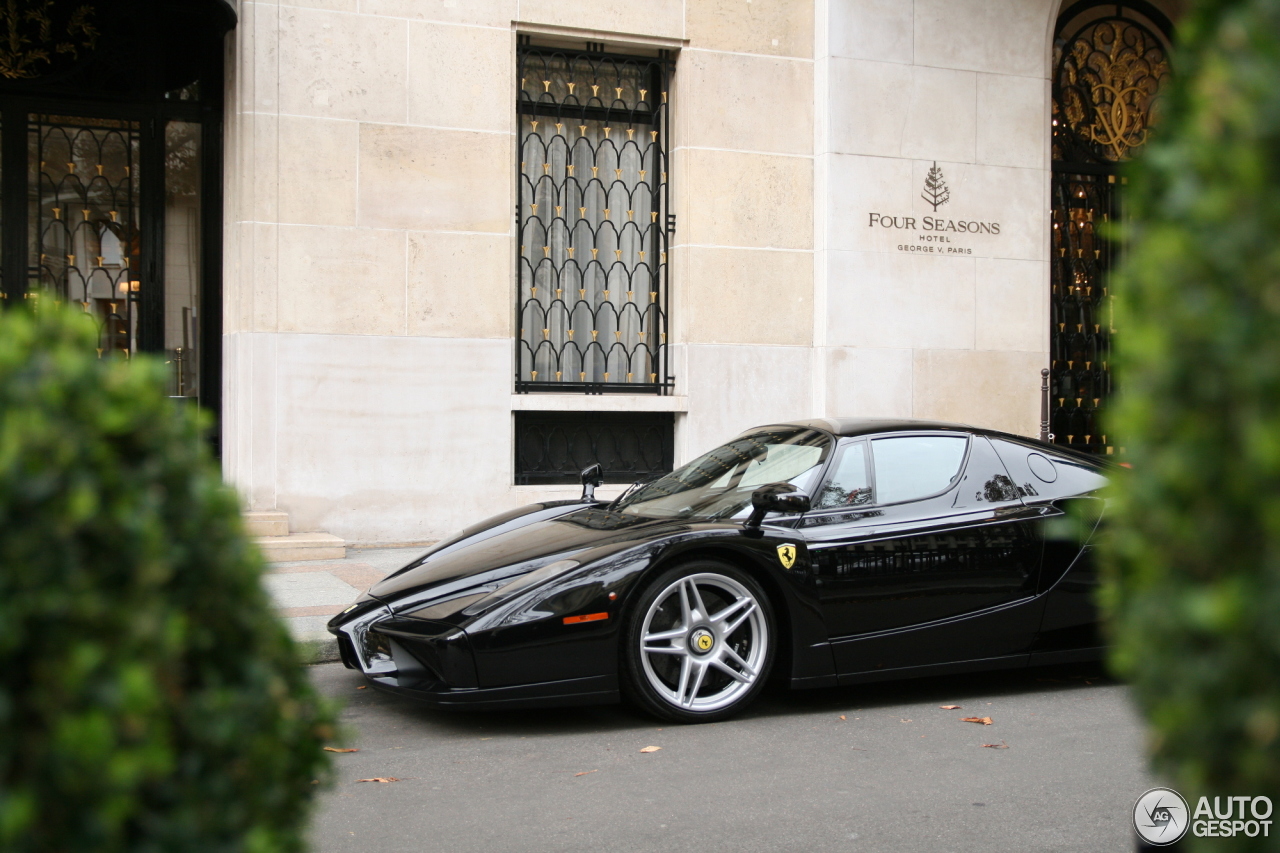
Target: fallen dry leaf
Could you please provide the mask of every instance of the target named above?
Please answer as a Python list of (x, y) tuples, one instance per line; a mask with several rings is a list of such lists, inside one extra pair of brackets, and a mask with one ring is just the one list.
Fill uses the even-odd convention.
[(661, 750), (661, 746), (654, 746), (650, 745), (652, 746), (647, 746), (639, 750), (640, 753), (653, 753)]
[(363, 690), (367, 689), (367, 685), (362, 685), (355, 688), (358, 690)]
[(981, 724), (986, 725), (992, 725), (994, 721), (989, 717), (969, 717), (965, 718), (961, 718), (961, 721)]
[(845, 715), (840, 715), (839, 719), (842, 720), (847, 720), (847, 716)]
[(989, 743), (985, 744), (981, 744), (981, 748), (1005, 749), (1009, 748), (1005, 742), (1002, 740), (1000, 744), (993, 744)]
[(401, 781), (395, 777), (375, 777), (373, 778), (360, 779), (356, 782), (365, 782), (388, 783)]
[(359, 748), (339, 748), (326, 746), (322, 748), (325, 751), (337, 753), (351, 753), (358, 752)]
[(577, 777), (590, 774), (599, 771), (597, 770), (586, 771), (575, 773), (574, 776)]
[(939, 708), (946, 710), (954, 710), (961, 709), (962, 706), (956, 705), (943, 705)]

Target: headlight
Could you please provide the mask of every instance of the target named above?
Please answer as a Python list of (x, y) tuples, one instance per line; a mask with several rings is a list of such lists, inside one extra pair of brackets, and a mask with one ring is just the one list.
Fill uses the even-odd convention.
[(388, 638), (375, 630), (371, 629), (365, 632), (363, 643), (366, 661), (371, 663), (376, 660), (387, 661), (392, 661), (392, 652)]
[(581, 562), (573, 560), (562, 560), (547, 565), (514, 579), (480, 599), (463, 610), (464, 615), (474, 615), (515, 596), (526, 588), (566, 572), (579, 566)]
[(480, 592), (449, 598), (443, 601), (437, 601), (419, 609), (405, 612), (407, 617), (429, 620), (445, 619), (466, 607), (486, 597), (488, 593)]

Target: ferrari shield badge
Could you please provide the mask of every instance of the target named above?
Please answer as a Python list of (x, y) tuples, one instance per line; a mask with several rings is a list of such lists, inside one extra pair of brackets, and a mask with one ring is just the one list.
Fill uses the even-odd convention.
[(776, 546), (780, 563), (784, 569), (790, 569), (795, 563), (797, 551), (795, 544), (784, 544)]

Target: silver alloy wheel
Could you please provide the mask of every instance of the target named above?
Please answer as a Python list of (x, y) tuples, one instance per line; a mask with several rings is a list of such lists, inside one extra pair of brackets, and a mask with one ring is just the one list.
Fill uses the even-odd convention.
[(761, 674), (770, 641), (766, 619), (754, 594), (739, 582), (718, 573), (700, 573), (677, 579), (656, 597), (646, 613), (641, 628), (641, 660), (648, 683), (656, 693), (676, 708), (697, 712), (708, 712), (725, 708), (749, 692)]

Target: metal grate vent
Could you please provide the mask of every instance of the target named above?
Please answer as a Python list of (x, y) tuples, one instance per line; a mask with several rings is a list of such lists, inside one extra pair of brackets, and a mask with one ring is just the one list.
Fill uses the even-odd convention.
[(605, 482), (615, 484), (630, 483), (652, 476), (668, 473), (673, 469), (674, 446), (674, 415), (669, 412), (515, 412), (515, 485), (577, 483), (581, 470), (598, 462), (603, 468)]

